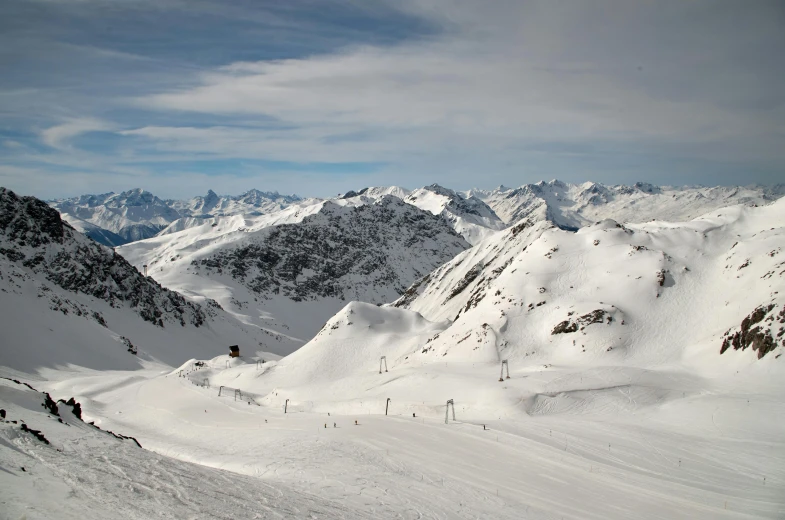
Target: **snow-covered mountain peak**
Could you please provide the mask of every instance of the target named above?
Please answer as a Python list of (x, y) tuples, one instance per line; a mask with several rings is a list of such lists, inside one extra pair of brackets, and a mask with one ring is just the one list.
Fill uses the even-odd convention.
[(276, 191), (261, 191), (256, 189), (252, 189), (236, 197), (238, 201), (248, 205), (259, 207), (270, 201), (281, 201), (287, 203), (293, 203), (303, 200), (298, 195), (282, 195)]
[(781, 187), (662, 187), (642, 182), (638, 182), (631, 186), (609, 186), (593, 182), (572, 184), (557, 180), (527, 184), (515, 189), (485, 191), (481, 190), (471, 190), (471, 194), (487, 203), (506, 224), (510, 225), (525, 219), (548, 220), (565, 229), (574, 230), (591, 223), (606, 218), (612, 218), (620, 222), (642, 222), (653, 219), (688, 220), (711, 210), (735, 204), (755, 205), (770, 202), (785, 194), (785, 190)]
[(160, 199), (150, 192), (142, 189), (143, 188), (138, 188), (129, 190), (113, 196), (108, 199), (106, 203), (113, 207), (118, 208), (125, 206), (151, 206), (149, 205), (165, 206), (165, 203)]
[(66, 227), (71, 227), (64, 224), (58, 212), (50, 207), (44, 202), (32, 197), (19, 197), (13, 191), (0, 187), (0, 231), (3, 235), (3, 239), (11, 244), (16, 248), (35, 248), (53, 241), (62, 244), (64, 239)]
[(404, 198), (405, 202), (418, 207), (435, 215), (440, 215), (452, 225), (470, 244), (475, 244), (499, 230), (505, 228), (504, 224), (490, 207), (481, 200), (472, 196), (465, 198), (456, 192), (436, 184), (433, 184), (413, 191)]

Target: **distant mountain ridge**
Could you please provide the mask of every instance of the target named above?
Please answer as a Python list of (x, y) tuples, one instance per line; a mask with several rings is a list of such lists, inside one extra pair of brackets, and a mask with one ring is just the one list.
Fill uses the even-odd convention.
[(249, 191), (237, 196), (219, 196), (210, 189), (205, 197), (198, 196), (188, 200), (163, 200), (143, 189), (139, 188), (117, 194), (112, 192), (98, 195), (84, 195), (72, 198), (49, 201), (50, 205), (59, 211), (71, 225), (99, 243), (112, 247), (152, 237), (174, 222), (184, 217), (207, 218), (218, 216), (239, 214), (260, 215), (280, 210), (303, 200), (296, 195), (282, 195), (276, 192)]
[(639, 182), (631, 186), (623, 185), (609, 186), (592, 182), (573, 184), (554, 180), (547, 182), (542, 181), (513, 188), (502, 186), (494, 190), (469, 190), (462, 195), (475, 197), (488, 204), (508, 226), (526, 219), (550, 221), (563, 229), (574, 230), (608, 218), (621, 222), (644, 222), (652, 219), (678, 221), (695, 218), (711, 210), (736, 204), (753, 205), (767, 204), (785, 195), (785, 184), (768, 187), (758, 186), (709, 187), (691, 186), (680, 187), (660, 186)]
[(553, 180), (511, 188), (503, 186), (493, 190), (474, 189), (460, 192), (435, 184), (412, 190), (396, 186), (368, 187), (329, 199), (309, 198), (253, 189), (239, 195), (219, 195), (210, 189), (206, 195), (186, 200), (161, 199), (141, 189), (49, 201), (72, 226), (100, 243), (113, 247), (149, 238), (161, 233), (200, 225), (210, 219), (234, 216), (255, 217), (274, 214), (290, 208), (305, 208), (330, 200), (340, 205), (359, 205), (371, 203), (389, 194), (405, 202), (440, 216), (473, 245), (501, 230), (522, 220), (548, 221), (565, 230), (575, 230), (607, 218), (623, 222), (642, 222), (653, 219), (680, 221), (691, 219), (713, 209), (736, 204), (753, 205), (765, 204), (785, 195), (785, 186), (709, 187), (692, 186), (682, 187), (658, 186), (641, 182), (630, 185), (607, 185), (591, 182), (576, 184)]

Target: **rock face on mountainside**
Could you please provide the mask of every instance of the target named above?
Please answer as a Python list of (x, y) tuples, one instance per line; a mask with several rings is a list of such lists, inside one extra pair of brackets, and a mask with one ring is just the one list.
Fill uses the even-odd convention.
[(440, 218), (388, 195), (374, 203), (355, 207), (344, 207), (328, 202), (315, 214), (296, 224), (286, 224), (264, 229), (235, 246), (224, 248), (213, 254), (192, 261), (191, 266), (204, 276), (228, 274), (264, 299), (278, 294), (297, 301), (325, 298), (356, 299), (377, 303), (388, 301), (400, 295), (411, 283), (466, 249), (470, 246)]
[(741, 325), (726, 332), (721, 345), (720, 354), (724, 353), (731, 347), (735, 350), (750, 348), (757, 353), (758, 360), (781, 345), (785, 347), (785, 307), (779, 308), (777, 304), (772, 303), (765, 306), (760, 306), (742, 320)]
[[(201, 326), (207, 318), (202, 306), (187, 301), (179, 294), (162, 287), (150, 278), (144, 277), (119, 254), (87, 238), (61, 219), (60, 214), (44, 202), (33, 197), (19, 197), (12, 191), (0, 187), (0, 273), (12, 279), (35, 278), (45, 280), (67, 291), (85, 294), (109, 303), (113, 307), (128, 306), (145, 320), (164, 328), (166, 323)], [(39, 297), (49, 295), (56, 310), (91, 315), (100, 323), (104, 320), (99, 313), (92, 313), (82, 304), (66, 301), (43, 283), (39, 287)]]
[(662, 187), (640, 182), (630, 186), (621, 185), (611, 186), (590, 182), (579, 184), (571, 184), (556, 180), (524, 185), (515, 189), (502, 186), (495, 190), (472, 190), (466, 193), (487, 203), (506, 224), (510, 225), (523, 220), (549, 220), (563, 229), (574, 230), (589, 224), (608, 218), (621, 222), (643, 222), (654, 219), (676, 221), (689, 220), (712, 210), (737, 204), (760, 205), (769, 203), (785, 195), (785, 185), (766, 187)]

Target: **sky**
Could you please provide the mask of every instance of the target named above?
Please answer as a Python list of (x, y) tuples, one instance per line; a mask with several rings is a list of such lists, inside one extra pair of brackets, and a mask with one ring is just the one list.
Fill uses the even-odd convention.
[(251, 188), (324, 197), (367, 186), (396, 185), (415, 188), (436, 182), (457, 190), (511, 186), (552, 179), (575, 182), (729, 185), (785, 183), (785, 1), (698, 0), (573, 0), (285, 0), (3, 0), (0, 4), (0, 185), (46, 199), (143, 187), (164, 198), (185, 198), (204, 193), (238, 194)]

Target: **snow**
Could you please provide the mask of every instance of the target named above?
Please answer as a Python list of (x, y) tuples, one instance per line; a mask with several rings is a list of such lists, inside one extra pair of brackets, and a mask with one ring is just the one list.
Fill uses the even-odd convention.
[(712, 210), (737, 204), (754, 205), (766, 204), (785, 195), (785, 186), (781, 185), (770, 187), (753, 186), (709, 187), (691, 187), (655, 186), (644, 183), (637, 183), (632, 186), (608, 186), (598, 183), (590, 182), (575, 184), (553, 181), (528, 184), (515, 189), (502, 186), (494, 190), (470, 190), (463, 196), (473, 196), (485, 202), (509, 225), (524, 219), (549, 220), (562, 227), (574, 229), (605, 219), (613, 219), (620, 222), (645, 222), (653, 219), (679, 221), (690, 220)]
[[(411, 283), (470, 246), (440, 219), (427, 214), (388, 193), (375, 200), (363, 195), (303, 207), (294, 206), (273, 214), (250, 218), (240, 216), (218, 217), (200, 226), (187, 228), (123, 246), (116, 250), (141, 271), (147, 264), (149, 274), (164, 286), (198, 301), (206, 297), (213, 299), (242, 323), (268, 332), (262, 341), (264, 349), (282, 354), (291, 353), (313, 337), (327, 320), (353, 299), (376, 303), (392, 302)], [(253, 290), (255, 277), (272, 277), (269, 289)], [(248, 268), (242, 277), (233, 274), (240, 261)], [(269, 264), (262, 259), (272, 256), (278, 260), (266, 270), (257, 266)], [(300, 269), (292, 284), (287, 269)], [(318, 289), (303, 294), (290, 292), (308, 287)], [(331, 294), (321, 294), (318, 288), (335, 287)], [(320, 272), (301, 267), (306, 263)]]
[(434, 184), (411, 192), (403, 199), (408, 203), (416, 206), (435, 215), (440, 215), (452, 225), (454, 229), (473, 245), (492, 235), (497, 231), (506, 227), (505, 223), (496, 215), (492, 209), (479, 199), (472, 197), (465, 198), (453, 191)]
[[(52, 328), (41, 336), (4, 338), (0, 373), (20, 377), (56, 398), (74, 397), (97, 426), (137, 438), (145, 450), (87, 428), (84, 434), (45, 416), (43, 408), (9, 383), (0, 384), (0, 406), (55, 441), (47, 447), (8, 423), (2, 423), (0, 504), (15, 517), (50, 518), (219, 517), (609, 519), (646, 518), (781, 518), (785, 507), (785, 372), (782, 341), (762, 358), (753, 348), (719, 351), (726, 332), (737, 330), (756, 307), (775, 305), (758, 327), (778, 335), (784, 300), (785, 199), (762, 207), (734, 206), (714, 210), (692, 221), (624, 224), (605, 219), (572, 233), (533, 218), (491, 235), (431, 273), (392, 306), (347, 302), (302, 349), (284, 357), (249, 352), (236, 359), (209, 350), (197, 333), (150, 327), (151, 357), (131, 366), (89, 367), (95, 352), (80, 353), (78, 334), (86, 320), (46, 310), (29, 289), (1, 295), (3, 330)], [(35, 345), (41, 356), (76, 357), (75, 363), (38, 366), (14, 345)], [(454, 399), (455, 418), (445, 423), (445, 402)], [(510, 378), (499, 381), (500, 360), (508, 359)], [(566, 320), (578, 329), (554, 334), (554, 329)], [(140, 321), (126, 309), (116, 309), (132, 325)], [(110, 323), (121, 318), (102, 308)], [(33, 475), (21, 474), (20, 466), (33, 468)]]
[[(362, 517), (343, 505), (331, 503), (308, 492), (297, 491), (280, 484), (273, 485), (251, 477), (182, 461), (139, 448), (131, 442), (117, 439), (81, 421), (70, 412), (70, 407), (59, 404), (59, 419), (41, 409), (43, 394), (0, 378), (0, 401), (7, 413), (7, 421), (0, 422), (0, 501), (4, 518), (46, 519), (173, 518), (355, 518)], [(10, 420), (26, 422), (30, 428), (42, 431), (51, 445), (45, 445), (24, 432)]]

